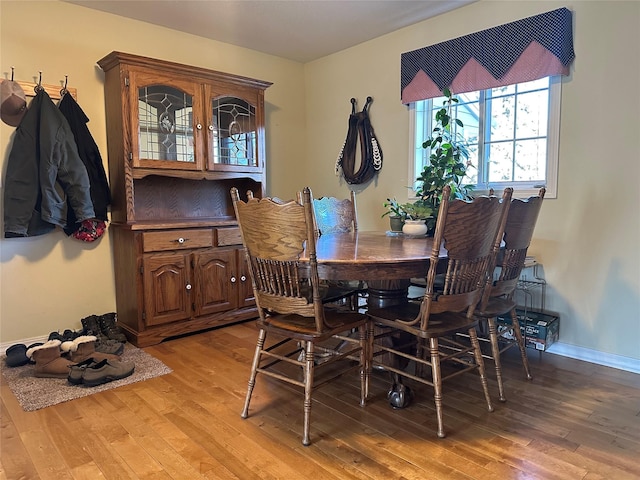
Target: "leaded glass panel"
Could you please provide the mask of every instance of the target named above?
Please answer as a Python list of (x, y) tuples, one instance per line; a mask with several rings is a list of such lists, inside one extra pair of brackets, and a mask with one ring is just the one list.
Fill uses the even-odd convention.
[(223, 97), (212, 100), (213, 124), (213, 155), (214, 163), (243, 166), (253, 166), (257, 165), (256, 152), (257, 133), (256, 128), (256, 110), (254, 106), (243, 100), (235, 97)]
[(138, 89), (139, 103), (139, 154), (141, 159), (162, 160), (195, 163), (193, 132), (193, 100), (192, 96), (176, 88), (164, 85), (150, 85)]

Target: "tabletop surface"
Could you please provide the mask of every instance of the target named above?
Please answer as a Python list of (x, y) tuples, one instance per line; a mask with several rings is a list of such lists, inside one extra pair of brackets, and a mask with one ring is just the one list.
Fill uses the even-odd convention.
[(392, 236), (382, 232), (373, 232), (359, 231), (358, 232), (327, 234), (320, 237), (317, 243), (317, 257), (318, 263), (364, 263), (397, 262), (423, 260), (431, 255), (433, 237), (422, 237)]
[[(347, 233), (340, 233), (321, 235), (317, 242), (317, 259), (320, 278), (338, 279), (407, 278), (424, 274), (428, 265), (433, 243), (433, 237), (424, 237), (392, 236), (380, 231), (372, 232), (359, 231)], [(440, 254), (442, 258), (446, 257), (446, 252), (443, 248)]]

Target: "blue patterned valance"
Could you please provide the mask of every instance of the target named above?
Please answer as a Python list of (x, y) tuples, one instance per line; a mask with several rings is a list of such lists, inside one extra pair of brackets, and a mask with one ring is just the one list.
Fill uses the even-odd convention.
[(567, 75), (575, 54), (573, 48), (572, 13), (566, 7), (555, 10), (405, 53), (401, 54), (401, 90), (402, 102), (406, 103), (441, 96), (444, 88), (448, 87), (456, 94), (534, 80), (552, 75)]

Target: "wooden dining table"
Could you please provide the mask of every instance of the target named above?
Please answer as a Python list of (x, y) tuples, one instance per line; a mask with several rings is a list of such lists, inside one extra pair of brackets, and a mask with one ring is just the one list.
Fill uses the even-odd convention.
[[(411, 278), (425, 277), (429, 265), (433, 242), (433, 237), (414, 237), (377, 231), (355, 231), (357, 232), (324, 234), (318, 238), (316, 252), (319, 278), (330, 280), (365, 280), (368, 286), (368, 307), (373, 308), (381, 308), (407, 301), (407, 296)], [(440, 258), (446, 258), (446, 250), (440, 249)], [(301, 260), (305, 260), (304, 254)]]

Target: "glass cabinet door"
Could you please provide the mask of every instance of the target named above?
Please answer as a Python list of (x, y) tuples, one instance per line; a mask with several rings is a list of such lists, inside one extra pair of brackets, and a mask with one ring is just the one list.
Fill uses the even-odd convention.
[(135, 97), (132, 113), (137, 123), (138, 137), (133, 139), (133, 152), (134, 166), (143, 167), (195, 170), (200, 170), (202, 162), (196, 131), (198, 127), (197, 118), (198, 86), (189, 82), (180, 82), (170, 79), (159, 79), (157, 75), (149, 79), (144, 78), (144, 74), (137, 74), (131, 86)]
[(259, 120), (261, 114), (256, 110), (260, 107), (255, 97), (251, 102), (237, 96), (230, 95), (212, 96), (209, 102), (211, 119), (210, 130), (209, 153), (210, 169), (217, 170), (245, 171), (247, 172), (258, 171), (260, 167), (260, 143), (259, 138), (263, 133), (263, 126)]

